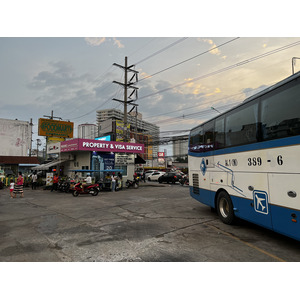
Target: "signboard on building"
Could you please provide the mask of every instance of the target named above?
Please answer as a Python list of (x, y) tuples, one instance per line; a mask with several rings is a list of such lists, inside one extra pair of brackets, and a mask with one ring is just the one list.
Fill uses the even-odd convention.
[(101, 154), (102, 160), (103, 158), (104, 168), (106, 170), (111, 170), (115, 168), (115, 161), (114, 154)]
[(110, 141), (111, 141), (111, 136), (109, 135), (105, 136), (95, 138), (95, 140)]
[(60, 143), (50, 143), (52, 144), (48, 144), (47, 147), (47, 154), (56, 154), (60, 153)]
[(123, 165), (134, 164), (135, 160), (134, 155), (135, 154), (117, 153), (115, 155), (115, 163), (119, 165)]
[(73, 138), (73, 130), (74, 124), (73, 122), (69, 122), (61, 121), (50, 119), (46, 119), (40, 118), (39, 120), (38, 133), (39, 136), (51, 136), (69, 138)]
[(144, 144), (128, 143), (123, 142), (103, 141), (99, 141), (88, 139), (73, 139), (67, 141), (61, 142), (61, 152), (76, 151), (93, 151), (97, 152), (130, 153), (144, 153)]
[(31, 130), (29, 122), (24, 121), (4, 119), (0, 119), (0, 141), (1, 145), (0, 150), (0, 155), (5, 156), (27, 156), (29, 151), (31, 138)]
[(163, 152), (158, 152), (158, 164), (160, 165), (164, 165), (165, 163), (165, 153)]

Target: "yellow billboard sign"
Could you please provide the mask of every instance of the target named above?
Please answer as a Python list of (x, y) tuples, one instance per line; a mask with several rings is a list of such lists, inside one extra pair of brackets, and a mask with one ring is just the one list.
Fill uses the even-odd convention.
[[(117, 120), (116, 121), (116, 141), (124, 141), (124, 137), (125, 131), (124, 122)], [(127, 124), (127, 133), (130, 132), (130, 124)]]
[(39, 119), (38, 134), (40, 136), (49, 136), (56, 137), (73, 138), (73, 130), (74, 124), (73, 122), (59, 121), (51, 119), (46, 119), (41, 118)]

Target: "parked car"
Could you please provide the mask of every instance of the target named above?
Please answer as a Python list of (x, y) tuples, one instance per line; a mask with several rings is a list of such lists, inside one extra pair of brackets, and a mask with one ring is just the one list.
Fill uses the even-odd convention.
[(148, 176), (148, 181), (157, 181), (159, 177), (165, 174), (166, 173), (161, 171), (157, 171), (155, 172), (154, 172)]
[(165, 182), (167, 183), (171, 183), (169, 182), (173, 183), (177, 182), (183, 177), (179, 174), (174, 172), (170, 172), (166, 173), (158, 178), (158, 182), (161, 183)]
[(149, 175), (154, 174), (152, 173), (156, 172), (156, 170), (147, 170), (145, 173), (145, 179), (147, 179)]

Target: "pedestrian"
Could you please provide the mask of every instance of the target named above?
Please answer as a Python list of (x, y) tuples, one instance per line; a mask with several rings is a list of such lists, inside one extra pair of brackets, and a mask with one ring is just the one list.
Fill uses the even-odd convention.
[(58, 175), (55, 173), (55, 175), (53, 177), (53, 182), (51, 190), (52, 193), (54, 189), (56, 192), (57, 190), (59, 179)]
[(90, 173), (88, 173), (86, 179), (84, 180), (85, 182), (83, 185), (83, 189), (84, 189), (92, 184), (92, 176), (91, 178)]
[(121, 180), (122, 180), (122, 176), (121, 172), (118, 172), (118, 176), (120, 179)]
[(14, 189), (13, 194), (14, 192), (14, 198), (16, 198), (16, 194), (21, 194), (22, 199), (24, 196), (23, 189), (23, 185), (24, 181), (22, 176), (22, 172), (17, 173), (19, 174), (19, 175), (17, 179), (16, 185), (14, 185)]
[(112, 192), (115, 192), (116, 182), (116, 178), (115, 180), (114, 172), (111, 176), (112, 190)]
[(91, 178), (90, 173), (88, 173), (86, 179), (85, 180), (87, 185), (93, 184), (92, 183), (92, 176)]
[(10, 179), (10, 195), (12, 199), (14, 197), (13, 193), (14, 189), (14, 183), (13, 179)]
[(32, 176), (32, 189), (35, 189), (36, 191), (37, 183), (37, 175), (36, 171), (35, 171)]

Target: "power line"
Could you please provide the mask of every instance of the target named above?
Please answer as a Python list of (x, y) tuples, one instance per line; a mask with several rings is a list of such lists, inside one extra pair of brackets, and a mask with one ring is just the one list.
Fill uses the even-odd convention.
[(140, 82), (146, 79), (154, 76), (170, 69), (177, 66), (187, 62), (200, 56), (210, 52), (225, 45), (234, 41), (240, 38), (238, 37), (231, 40), (219, 45), (212, 48), (206, 51), (192, 57), (188, 59), (182, 61), (169, 67), (157, 72), (152, 74), (152, 75), (145, 76), (145, 77), (139, 80)]
[(127, 56), (130, 57), (134, 55), (142, 49), (149, 45), (153, 40), (158, 39), (155, 37), (153, 38), (144, 45), (138, 49), (136, 50), (132, 53)]
[(139, 100), (147, 98), (173, 89), (199, 80), (202, 79), (210, 77), (214, 75), (217, 75), (221, 73), (249, 63), (260, 59), (265, 57), (290, 48), (296, 46), (300, 44), (300, 41), (299, 41), (276, 49), (245, 60), (237, 63), (218, 70), (195, 78), (164, 89), (141, 97), (139, 97)]
[[(211, 49), (195, 56), (184, 61), (179, 62), (179, 63), (169, 67), (156, 73), (150, 76), (152, 76), (153, 76), (160, 73), (164, 71), (172, 68), (183, 63), (193, 59), (199, 56), (209, 52), (215, 49), (231, 42), (239, 38), (235, 38)], [(182, 38), (178, 40), (154, 53), (137, 63), (136, 64), (140, 63), (164, 51), (183, 41), (188, 38)], [(94, 110), (99, 109), (102, 105), (99, 107), (94, 108), (92, 111), (91, 111), (80, 116), (73, 118), (74, 120), (79, 119), (92, 113)], [(113, 67), (111, 66), (101, 75), (97, 77), (99, 77), (103, 76)], [(104, 87), (103, 90), (107, 89), (106, 88), (110, 87), (111, 83), (110, 84)], [(78, 109), (79, 108), (76, 108), (69, 113), (70, 114), (72, 114), (74, 111)], [(104, 105), (110, 101), (108, 100), (103, 103), (103, 105)], [(149, 77), (149, 76), (148, 76), (140, 80), (143, 80)], [(118, 103), (117, 107), (121, 106)], [(150, 43), (153, 39), (149, 42)], [(104, 80), (100, 81), (101, 82)]]
[(229, 98), (230, 98), (244, 94), (245, 93), (242, 92), (235, 94), (227, 96), (228, 97), (223, 97), (223, 98), (212, 101), (210, 100), (203, 102), (203, 103), (192, 106), (187, 107), (182, 109), (180, 109), (165, 113), (154, 115), (149, 116), (144, 119), (146, 119), (153, 118), (161, 116), (166, 116), (164, 115), (173, 114), (171, 113), (182, 111), (194, 108), (205, 105), (206, 104), (215, 104), (216, 102), (223, 101)]
[(188, 38), (189, 37), (186, 37), (182, 38), (161, 49), (145, 58), (138, 62), (133, 65), (141, 64), (140, 63), (145, 61), (159, 54), (168, 49), (181, 42), (182, 42)]

